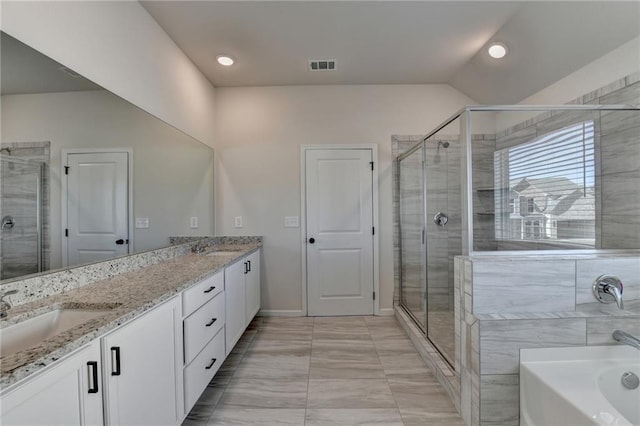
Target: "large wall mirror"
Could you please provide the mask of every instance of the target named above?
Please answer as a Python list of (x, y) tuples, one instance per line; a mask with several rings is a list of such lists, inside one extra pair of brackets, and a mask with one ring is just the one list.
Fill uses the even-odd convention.
[(1, 33), (0, 217), (0, 281), (4, 283), (32, 274), (94, 262), (166, 246), (171, 235), (213, 235), (213, 153), (212, 149), (90, 81), (5, 33)]

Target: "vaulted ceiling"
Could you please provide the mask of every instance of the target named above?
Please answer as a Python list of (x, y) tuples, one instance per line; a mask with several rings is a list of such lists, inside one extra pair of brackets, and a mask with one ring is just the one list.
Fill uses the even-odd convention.
[[(479, 102), (489, 104), (516, 103), (640, 35), (640, 1), (602, 1), (321, 1), (141, 1), (143, 6), (216, 87), (241, 86), (341, 84), (413, 84), (448, 83)], [(509, 47), (509, 54), (503, 60), (494, 60), (487, 55), (485, 47), (490, 41), (501, 41)], [(336, 71), (309, 72), (308, 60), (331, 59), (337, 61)], [(216, 62), (216, 55), (228, 54), (236, 60), (235, 66), (224, 68)]]

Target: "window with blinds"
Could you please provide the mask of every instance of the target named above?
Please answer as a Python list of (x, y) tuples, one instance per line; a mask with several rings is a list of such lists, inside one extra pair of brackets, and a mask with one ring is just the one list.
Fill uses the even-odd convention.
[(595, 239), (595, 176), (594, 121), (584, 121), (539, 137), (532, 141), (494, 152), (495, 179), (496, 239), (501, 240), (554, 240), (594, 246)]

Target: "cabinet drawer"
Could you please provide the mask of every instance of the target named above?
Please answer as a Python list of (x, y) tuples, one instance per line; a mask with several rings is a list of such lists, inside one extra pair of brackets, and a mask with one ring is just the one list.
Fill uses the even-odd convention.
[(223, 293), (219, 293), (218, 295), (194, 312), (194, 313), (184, 320), (184, 336), (185, 364), (188, 364), (216, 334), (223, 326), (225, 322), (225, 302)]
[(223, 362), (225, 355), (225, 346), (224, 329), (221, 329), (205, 348), (184, 370), (184, 391), (185, 413), (188, 413), (196, 402)]
[(188, 316), (205, 303), (223, 290), (224, 286), (224, 271), (222, 270), (210, 277), (205, 279), (184, 292), (182, 296), (182, 302), (183, 318)]

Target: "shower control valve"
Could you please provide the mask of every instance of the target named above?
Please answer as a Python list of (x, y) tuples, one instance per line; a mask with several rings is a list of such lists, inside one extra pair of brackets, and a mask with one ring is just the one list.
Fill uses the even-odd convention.
[(445, 213), (439, 212), (438, 212), (434, 215), (433, 219), (434, 223), (439, 226), (444, 227), (448, 222), (448, 217)]

